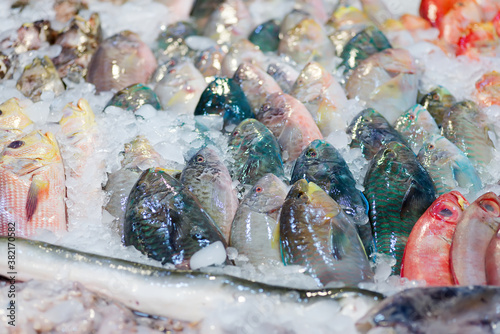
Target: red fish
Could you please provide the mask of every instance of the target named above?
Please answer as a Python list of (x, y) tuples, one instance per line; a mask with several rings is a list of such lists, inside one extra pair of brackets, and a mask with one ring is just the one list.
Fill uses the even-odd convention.
[(445, 14), (453, 7), (454, 0), (422, 0), (420, 6), (419, 11), (420, 15), (431, 23), (434, 27), (438, 26), (440, 21)]
[(487, 256), (485, 260), (486, 274), (486, 280), (488, 285), (493, 285), (500, 286), (500, 229), (496, 234), (491, 240), (486, 251)]
[(465, 209), (469, 204), (462, 194), (457, 191), (442, 194), (426, 211), (415, 224), (409, 237), (405, 250), (402, 263), (401, 276), (413, 280), (425, 280), (428, 286), (447, 286), (454, 285), (449, 256), (452, 238), (457, 222), (462, 216)]

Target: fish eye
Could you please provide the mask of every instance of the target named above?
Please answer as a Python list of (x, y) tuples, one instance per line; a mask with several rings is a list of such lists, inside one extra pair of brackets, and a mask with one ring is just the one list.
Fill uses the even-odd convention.
[(315, 158), (317, 155), (316, 149), (315, 151), (313, 148), (311, 148), (307, 151), (306, 155), (309, 157)]
[(196, 162), (201, 163), (205, 161), (204, 157), (202, 155), (198, 155), (196, 158)]
[(436, 147), (432, 144), (430, 144), (426, 147), (431, 150), (435, 148)]
[(256, 187), (255, 190), (256, 193), (261, 193), (263, 190), (263, 188), (259, 186), (260, 187)]
[(0, 109), (0, 115), (4, 114), (3, 113), (2, 109), (1, 111)]
[(262, 110), (265, 112), (271, 109), (271, 107), (269, 103), (265, 103), (264, 105), (263, 103)]
[(439, 95), (438, 94), (434, 94), (432, 98), (434, 99), (432, 100), (438, 101), (439, 99)]
[(394, 159), (396, 156), (395, 152), (392, 150), (388, 150), (384, 152), (384, 157), (391, 159)]
[(15, 149), (22, 147), (25, 143), (24, 142), (20, 140), (17, 140), (12, 142), (6, 147), (10, 148)]
[(491, 213), (491, 214), (496, 216), (500, 215), (500, 208), (497, 202), (496, 202), (492, 200), (484, 200), (479, 203), (479, 204), (486, 212)]
[(430, 213), (434, 218), (445, 221), (456, 221), (459, 217), (459, 208), (449, 204), (449, 203), (439, 201), (430, 211)]
[(450, 217), (454, 214), (453, 213), (450, 209), (446, 208), (443, 208), (440, 212), (439, 210), (439, 214), (444, 217)]
[(233, 136), (237, 136), (239, 133), (238, 129), (237, 131), (236, 129), (232, 134)]
[(410, 120), (415, 120), (415, 118), (416, 118), (414, 114), (410, 114), (409, 117)]

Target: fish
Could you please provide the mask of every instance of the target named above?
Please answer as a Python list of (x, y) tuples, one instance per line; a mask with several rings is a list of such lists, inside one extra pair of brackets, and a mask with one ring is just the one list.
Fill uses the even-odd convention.
[(415, 224), (408, 238), (403, 257), (401, 269), (401, 277), (405, 277), (411, 280), (425, 280), (428, 286), (450, 286), (454, 285), (453, 277), (450, 265), (450, 250), (452, 238), (458, 221), (463, 215), (469, 203), (461, 193), (457, 191), (452, 191), (439, 196), (419, 219)]
[(52, 28), (49, 20), (38, 20), (38, 21), (22, 24), (17, 30), (17, 31), (10, 36), (0, 41), (0, 48), (4, 50), (12, 49), (17, 54), (21, 54), (33, 50), (38, 50), (46, 44), (49, 43), (53, 43), (56, 33)]
[(203, 209), (194, 195), (189, 191), (187, 187), (171, 176), (163, 168), (150, 168), (143, 172), (128, 196), (123, 230), (124, 234), (124, 242), (126, 246), (133, 246), (145, 255), (163, 263), (172, 263), (179, 269), (190, 269), (192, 256), (198, 251), (219, 241), (226, 248), (227, 244), (221, 232), (213, 220)]
[(486, 250), (485, 264), (485, 268), (486, 280), (487, 285), (491, 285), (500, 286), (500, 265), (499, 267), (500, 260), (499, 255), (500, 257), (500, 229), (490, 241)]
[(117, 235), (123, 236), (123, 225), (128, 197), (133, 187), (141, 175), (144, 170), (155, 167), (161, 167), (166, 165), (166, 163), (159, 153), (157, 153), (149, 141), (143, 136), (136, 136), (129, 142), (124, 145), (124, 149), (122, 154), (123, 158), (120, 163), (121, 168), (108, 174), (108, 179), (104, 189), (109, 195), (109, 199), (104, 209), (116, 218), (115, 230), (117, 231)]
[(274, 93), (283, 92), (280, 87), (272, 77), (259, 67), (247, 62), (242, 62), (234, 74), (233, 79), (241, 88), (246, 96), (254, 114), (257, 113), (260, 108), (265, 102), (268, 96)]
[(394, 123), (394, 129), (398, 131), (402, 136), (406, 138), (411, 148), (415, 154), (418, 154), (423, 144), (429, 140), (434, 135), (440, 135), (440, 130), (431, 114), (423, 107), (419, 104), (416, 104), (401, 115)]
[(262, 52), (273, 52), (277, 51), (279, 44), (279, 38), (280, 26), (278, 21), (274, 19), (271, 19), (257, 26), (251, 33), (247, 39), (254, 44), (259, 47)]
[(0, 52), (0, 80), (3, 79), (7, 79), (11, 78), (13, 69), (12, 64), (10, 57), (6, 55), (2, 52)]
[(52, 92), (56, 95), (60, 95), (65, 90), (65, 86), (61, 80), (53, 63), (46, 55), (42, 58), (37, 58), (33, 59), (33, 62), (25, 67), (23, 72), (18, 80), (17, 79), (16, 87), (23, 95), (29, 98), (34, 102), (40, 101), (43, 92)]
[(268, 65), (267, 72), (270, 76), (271, 75), (281, 88), (284, 93), (290, 94), (292, 88), (298, 77), (300, 73), (292, 66), (286, 63), (282, 62), (275, 62), (277, 63), (272, 63)]
[(316, 62), (309, 62), (303, 69), (293, 86), (290, 94), (303, 103), (312, 115), (318, 127), (324, 136), (327, 136), (336, 130), (340, 131), (344, 131), (347, 124), (343, 111), (347, 104), (347, 99), (344, 90), (335, 78), (320, 64)]
[(414, 105), (417, 98), (419, 78), (417, 74), (417, 68), (414, 60), (410, 53), (404, 49), (395, 49), (389, 48), (374, 54), (359, 62), (357, 66), (350, 74), (345, 86), (348, 97), (352, 99), (357, 99), (366, 102), (367, 107), (373, 108), (380, 112), (392, 125), (400, 115)]
[(396, 264), (392, 269), (392, 274), (399, 275), (403, 254), (409, 236), (416, 222), (434, 201), (436, 197), (434, 185), (430, 176), (419, 162), (410, 148), (400, 142), (389, 142), (373, 157), (364, 180), (364, 194), (369, 204), (369, 217), (373, 232), (375, 244), (377, 251), (388, 255), (396, 259)]
[(442, 86), (438, 86), (431, 91), (423, 96), (420, 100), (419, 104), (420, 104), (429, 111), (429, 113), (433, 116), (435, 120), (437, 125), (441, 127), (443, 120), (444, 116), (448, 111), (456, 102), (455, 97), (451, 94), (449, 90)]
[(157, 62), (152, 51), (140, 38), (136, 33), (126, 30), (104, 39), (94, 54), (88, 66), (86, 81), (95, 85), (97, 93), (104, 91), (114, 90), (118, 91), (136, 83), (146, 83), (157, 67)]
[(255, 45), (247, 39), (242, 38), (234, 42), (229, 49), (226, 54), (222, 61), (221, 66), (221, 75), (229, 78), (233, 77), (235, 72), (241, 63), (245, 62), (249, 62), (261, 68), (266, 68), (265, 63), (266, 62), (264, 54), (259, 47)]
[(367, 27), (372, 24), (367, 15), (361, 10), (354, 6), (349, 6), (339, 5), (332, 14), (326, 25), (332, 28), (333, 32), (328, 35), (335, 47), (336, 55), (340, 56), (346, 44), (358, 33)]
[(492, 150), (494, 145), (488, 133), (489, 131), (493, 131), (490, 124), (487, 122), (486, 117), (479, 109), (476, 103), (468, 100), (454, 104), (448, 112), (443, 116), (442, 134), (463, 151), (466, 156), (472, 161), (476, 168), (483, 168), (491, 161), (493, 154)]
[(390, 124), (382, 115), (375, 110), (370, 108), (366, 108), (354, 117), (347, 129), (347, 135), (351, 137), (350, 148), (360, 148), (365, 158), (368, 160), (372, 159), (377, 152), (386, 144), (393, 141), (396, 141), (401, 143), (407, 145), (406, 139), (397, 131)]
[(205, 78), (207, 84), (213, 81), (217, 77), (221, 76), (222, 63), (227, 53), (221, 46), (216, 45), (203, 50), (198, 53), (194, 60), (194, 64), (195, 66)]
[(323, 140), (315, 140), (307, 146), (296, 160), (292, 171), (290, 183), (293, 184), (299, 180), (304, 179), (317, 185), (332, 197), (342, 209), (347, 217), (355, 223), (364, 245), (366, 251), (371, 252), (373, 239), (371, 228), (368, 222), (368, 203), (362, 192), (356, 188), (356, 182), (346, 162), (338, 150), (331, 144)]
[(115, 106), (127, 110), (134, 112), (138, 110), (141, 107), (146, 104), (150, 105), (157, 110), (161, 110), (161, 107), (159, 99), (155, 92), (150, 88), (144, 84), (138, 83), (129, 86), (115, 93), (110, 101), (106, 104), (105, 109), (109, 106)]
[(465, 31), (467, 26), (472, 23), (478, 23), (482, 21), (482, 17), (483, 15), (480, 6), (475, 1), (469, 0), (455, 1), (453, 5), (445, 15), (442, 18), (439, 22), (440, 38), (448, 44), (457, 45), (458, 41)]
[[(273, 307), (279, 308), (290, 305), (305, 311), (318, 302), (325, 302), (343, 310), (342, 304), (355, 303), (367, 303), (369, 308), (384, 298), (382, 294), (368, 290), (348, 287), (312, 290), (288, 288), (270, 285), (227, 275), (212, 274), (199, 271), (181, 270), (172, 270), (84, 252), (44, 242), (16, 238), (16, 253), (19, 259), (16, 265), (17, 272), (16, 279), (21, 280), (40, 279), (59, 281), (63, 272), (65, 280), (79, 282), (88, 289), (110, 298), (117, 300), (126, 306), (141, 313), (155, 315), (194, 323), (202, 321), (208, 314), (220, 307), (221, 303), (228, 304), (237, 302), (240, 296), (246, 299), (263, 298), (268, 302), (272, 299)], [(0, 237), (0, 255), (7, 259), (8, 237)], [(6, 275), (9, 270), (6, 261), (0, 261), (0, 275)]]
[(239, 204), (237, 194), (232, 185), (232, 180), (228, 170), (215, 151), (207, 147), (199, 151), (188, 161), (181, 174), (180, 180), (183, 185), (196, 196), (203, 209), (207, 212), (217, 225), (221, 231), (226, 241), (229, 241), (230, 230), (233, 219)]
[(451, 268), (454, 280), (457, 285), (486, 285), (486, 272), (485, 261), (486, 257), (492, 255), (486, 253), (488, 245), (497, 232), (500, 226), (500, 200), (496, 194), (492, 192), (488, 192), (476, 199), (466, 210), (464, 214), (458, 222), (453, 237), (451, 245), (450, 256)]
[(192, 16), (199, 30), (203, 30), (209, 19), (213, 11), (217, 9), (220, 4), (224, 2), (223, 0), (216, 0), (212, 1), (202, 0), (195, 0), (190, 13), (190, 16)]
[(227, 129), (233, 126), (237, 126), (242, 120), (249, 118), (255, 118), (255, 116), (248, 101), (245, 94), (239, 85), (231, 78), (216, 77), (205, 89), (202, 94), (194, 111), (194, 115), (218, 115), (223, 117), (224, 121), (224, 128)]
[(274, 93), (269, 96), (256, 115), (257, 120), (269, 128), (277, 139), (282, 149), (282, 157), (284, 162), (295, 160), (309, 143), (316, 139), (324, 139), (312, 116), (303, 104), (290, 95), (283, 93)]
[(479, 23), (472, 23), (468, 25), (465, 31), (458, 41), (458, 46), (456, 52), (456, 56), (465, 55), (472, 59), (479, 60), (479, 56), (495, 57), (497, 48), (499, 44), (499, 39), (495, 28), (493, 22), (483, 22)]
[(499, 287), (483, 286), (469, 286), (467, 287), (431, 287), (406, 289), (387, 298), (370, 310), (367, 314), (357, 321), (356, 328), (360, 333), (366, 333), (376, 327), (391, 327), (399, 333), (493, 333), (497, 323), (500, 319), (496, 307), (500, 301), (500, 291)]
[(24, 101), (14, 97), (0, 104), (0, 152), (8, 144), (26, 132), (33, 128), (33, 123), (29, 117), (24, 112)]
[(56, 14), (56, 20), (60, 22), (67, 22), (77, 14), (81, 10), (88, 10), (88, 5), (85, 1), (79, 0), (69, 0), (71, 1), (63, 0), (55, 0), (53, 8)]
[(460, 149), (446, 138), (439, 135), (435, 135), (428, 140), (422, 147), (417, 156), (421, 164), (429, 173), (434, 182), (437, 194), (441, 195), (450, 191), (458, 187), (467, 191), (473, 195), (482, 189), (482, 183), (478, 173), (471, 162)]
[(157, 47), (155, 54), (160, 64), (172, 58), (181, 58), (187, 56), (191, 50), (184, 40), (188, 37), (197, 35), (196, 27), (191, 23), (187, 21), (178, 21), (167, 26), (165, 30), (160, 33), (156, 39)]
[(279, 227), (278, 223), (280, 211), (288, 191), (287, 186), (275, 175), (271, 173), (267, 173), (259, 179), (243, 199), (237, 210), (232, 223), (229, 245), (237, 249), (238, 253), (247, 256), (250, 263), (256, 266), (273, 262), (278, 263), (282, 262), (281, 254), (279, 248), (279, 232)]
[(355, 227), (349, 220), (339, 205), (323, 190), (314, 183), (301, 179), (294, 183), (287, 195), (282, 207), (279, 224), (280, 242), (283, 261), (285, 265), (295, 264), (305, 267), (306, 272), (314, 278), (320, 285), (325, 286), (334, 282), (340, 282), (348, 286), (355, 286), (361, 282), (373, 282), (373, 274), (367, 256)]
[(13, 232), (16, 237), (30, 237), (36, 234), (38, 229), (44, 229), (59, 234), (64, 233), (67, 228), (65, 201), (65, 178), (64, 169), (57, 141), (52, 133), (48, 132), (33, 131), (9, 143), (0, 154), (0, 235), (6, 236)]
[(475, 97), (479, 104), (483, 107), (487, 107), (493, 105), (500, 105), (500, 100), (498, 97), (500, 93), (500, 76), (499, 72), (492, 71), (484, 74), (481, 78), (476, 81), (475, 86)]
[(440, 22), (446, 13), (453, 7), (454, 1), (452, 0), (422, 0), (420, 4), (419, 11), (420, 16), (430, 22), (433, 27), (437, 27), (440, 26)]
[(232, 176), (241, 183), (253, 185), (261, 178), (268, 173), (272, 173), (282, 180), (285, 180), (283, 163), (280, 146), (273, 133), (264, 125), (255, 119), (249, 118), (241, 122), (232, 132), (228, 144), (230, 153), (234, 161), (230, 169)]
[(201, 95), (207, 87), (207, 84), (204, 77), (194, 65), (189, 61), (181, 61), (169, 68), (165, 75), (155, 86), (154, 91), (157, 95), (160, 101), (162, 109), (174, 112), (178, 114), (182, 114), (193, 115), (197, 104), (200, 100)]

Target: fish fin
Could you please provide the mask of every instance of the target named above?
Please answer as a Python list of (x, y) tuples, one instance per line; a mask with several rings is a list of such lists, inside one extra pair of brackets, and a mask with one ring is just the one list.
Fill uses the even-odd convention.
[(468, 168), (466, 167), (460, 166), (457, 162), (453, 162), (451, 166), (453, 177), (456, 181), (459, 187), (466, 188), (467, 188), (473, 185), (469, 176), (466, 170)]
[(49, 182), (39, 175), (35, 175), (32, 180), (30, 187), (28, 191), (28, 196), (26, 204), (26, 211), (27, 221), (30, 221), (34, 214), (38, 205), (39, 197), (48, 192), (49, 188)]
[(421, 212), (425, 211), (428, 207), (424, 207), (428, 201), (427, 195), (424, 189), (420, 186), (417, 183), (412, 177), (406, 182), (409, 183), (401, 205), (400, 216), (401, 220), (405, 217), (411, 216), (412, 211), (417, 212)]
[(332, 224), (330, 230), (330, 237), (329, 239), (331, 243), (331, 250), (333, 257), (337, 260), (341, 260), (346, 254), (351, 246), (351, 242), (346, 234), (340, 227), (335, 224)]

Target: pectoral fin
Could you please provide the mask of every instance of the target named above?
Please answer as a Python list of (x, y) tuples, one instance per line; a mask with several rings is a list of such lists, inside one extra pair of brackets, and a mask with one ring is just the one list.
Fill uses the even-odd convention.
[(49, 181), (45, 180), (41, 175), (35, 175), (32, 179), (32, 181), (28, 192), (28, 196), (26, 204), (26, 211), (27, 221), (30, 221), (34, 214), (37, 208), (39, 200), (44, 194), (48, 193), (49, 185)]
[[(426, 190), (421, 188), (414, 179), (410, 178), (408, 181), (408, 186), (402, 202), (400, 213), (400, 218), (403, 219), (410, 216), (415, 215), (426, 210), (429, 204), (429, 195)], [(417, 220), (419, 217), (416, 217)]]
[(342, 260), (349, 251), (352, 246), (351, 242), (348, 237), (344, 230), (335, 224), (332, 224), (330, 231), (331, 248), (333, 257), (337, 260)]

